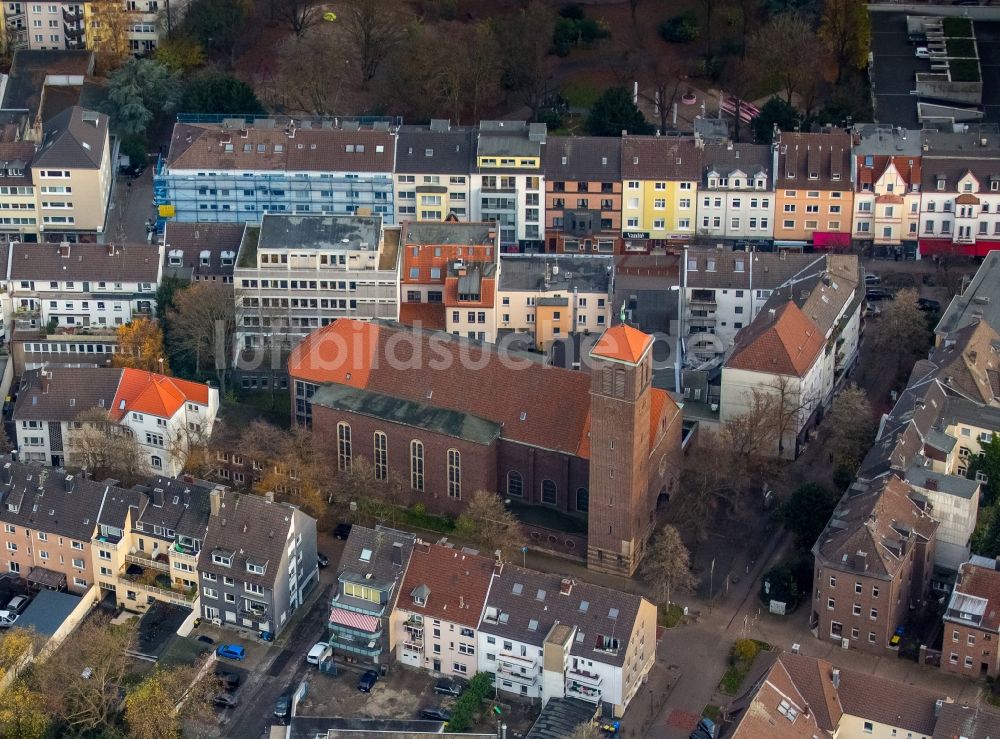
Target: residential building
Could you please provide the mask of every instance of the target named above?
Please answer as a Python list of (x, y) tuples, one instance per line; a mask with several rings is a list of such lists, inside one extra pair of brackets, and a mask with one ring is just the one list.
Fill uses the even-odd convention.
[(976, 557), (974, 561), (967, 561), (958, 567), (958, 577), (943, 616), (943, 636), (940, 666), (942, 671), (980, 679), (985, 677), (994, 678), (1000, 675), (1000, 656), (997, 651), (997, 644), (1000, 639), (1000, 620), (997, 607), (1000, 596), (1000, 574), (997, 570), (997, 560)]
[(242, 364), (249, 373), (255, 367), (266, 374), (279, 370), (292, 347), (310, 332), (341, 317), (397, 319), (398, 311), (398, 253), (397, 232), (389, 230), (387, 239), (383, 239), (381, 219), (373, 216), (288, 215), (269, 213), (262, 216), (260, 227), (247, 228), (239, 248), (234, 274), (236, 306), (236, 340), (244, 355)]
[(219, 405), (218, 388), (135, 369), (77, 367), (30, 370), (22, 376), (17, 400), (12, 413), (21, 460), (39, 462), (56, 467), (66, 466), (77, 467), (85, 464), (77, 455), (86, 424), (79, 420), (80, 415), (99, 409), (106, 412), (110, 420), (124, 427), (135, 437), (143, 461), (154, 474), (179, 475), (183, 469), (192, 443), (210, 436)]
[[(18, 112), (26, 112), (24, 119), (18, 122), (22, 124), (23, 138), (40, 144), (42, 124), (72, 105), (95, 109), (97, 84), (92, 78), (95, 70), (95, 54), (90, 50), (38, 50), (22, 47), (14, 51), (6, 85), (2, 92), (2, 103), (0, 107), (8, 117)], [(9, 3), (3, 3), (5, 10), (9, 8)]]
[(553, 342), (578, 334), (599, 333), (611, 325), (614, 282), (614, 258), (610, 256), (576, 256), (568, 254), (552, 255), (506, 255), (502, 258), (498, 291), (498, 331), (500, 335), (515, 334), (527, 335), (535, 348), (545, 352)]
[[(401, 587), (416, 542), (415, 535), (378, 525), (374, 530), (355, 524), (347, 540), (337, 570), (337, 586), (331, 604), (329, 641), (336, 657), (371, 665), (389, 664), (400, 639), (411, 641), (416, 636), (393, 629), (393, 614), (401, 597)], [(453, 597), (442, 592), (440, 597)]]
[(815, 739), (819, 737), (908, 737), (912, 739), (928, 739), (940, 737), (972, 736), (963, 732), (938, 734), (938, 730), (951, 723), (954, 708), (963, 709), (947, 697), (915, 685), (900, 683), (863, 672), (839, 668), (828, 661), (782, 651), (775, 657), (770, 657), (763, 673), (744, 696), (737, 698), (723, 711), (724, 723), (721, 735), (729, 739), (754, 739), (765, 736), (771, 739)]
[(399, 319), (402, 324), (423, 328), (447, 330), (465, 336), (493, 341), (496, 333), (495, 313), (497, 272), (500, 249), (498, 227), (493, 223), (461, 223), (453, 221), (438, 223), (406, 221), (400, 227), (400, 292)]
[(922, 171), (919, 243), (921, 256), (983, 256), (1000, 246), (1000, 137), (995, 126), (973, 127), (962, 133), (927, 131), (922, 133)]
[(237, 254), (245, 236), (247, 225), (236, 223), (185, 223), (173, 221), (166, 225), (163, 240), (164, 264), (163, 275), (191, 282), (209, 281), (232, 284)]
[(588, 519), (588, 542), (575, 535), (556, 541), (562, 551), (581, 560), (585, 550), (592, 568), (634, 572), (651, 531), (656, 507), (676, 487), (679, 470), (681, 421), (679, 409), (665, 391), (651, 387), (651, 337), (628, 327), (608, 328), (589, 355), (591, 374), (544, 365), (538, 355), (509, 352), (440, 332), (408, 329), (398, 325), (341, 319), (309, 336), (290, 356), (288, 366), (294, 394), (293, 423), (312, 428), (318, 440), (328, 440), (330, 464), (349, 470), (355, 454), (372, 462), (377, 479), (387, 479), (391, 470), (403, 480), (406, 498), (440, 512), (459, 513), (474, 490), (497, 490), (520, 505), (542, 506), (579, 524)]
[(108, 245), (63, 243), (59, 244), (15, 244), (10, 247), (11, 254), (5, 276), (15, 317), (15, 341), (40, 338), (39, 333), (56, 334), (59, 330), (86, 333), (113, 332), (116, 328), (138, 318), (152, 317), (155, 307), (155, 292), (162, 278), (162, 247), (144, 244)]
[[(72, 5), (64, 13), (67, 48), (74, 48), (73, 44), (86, 44), (87, 48), (98, 50), (111, 44), (119, 45), (123, 40), (111, 35), (124, 32), (129, 51), (135, 55), (150, 54), (155, 50), (164, 32), (169, 32), (172, 26), (179, 23), (188, 4), (187, 0), (125, 0), (123, 10), (107, 9), (108, 0), (91, 0), (82, 4), (83, 18), (80, 19), (80, 4)], [(108, 26), (118, 26), (125, 25), (124, 31), (109, 30)]]
[(400, 663), (439, 674), (469, 678), (478, 671), (478, 629), (494, 572), (493, 559), (443, 545), (424, 542), (418, 539), (414, 544), (393, 612), (391, 628), (396, 634), (396, 658)]
[(797, 457), (815, 415), (826, 398), (824, 357), (827, 344), (823, 333), (813, 320), (802, 311), (793, 300), (782, 303), (777, 302), (738, 334), (733, 350), (723, 366), (721, 380), (720, 422), (725, 423), (749, 413), (757, 412), (757, 399), (761, 393), (770, 399), (784, 423), (776, 429), (775, 454), (785, 458)]
[(958, 736), (968, 739), (987, 739), (1000, 733), (1000, 713), (986, 705), (967, 705), (951, 701), (943, 701), (937, 714), (937, 719), (932, 739), (951, 739)]
[(295, 506), (272, 501), (273, 496), (242, 495), (228, 490), (213, 490), (210, 495), (210, 514), (204, 542), (197, 563), (201, 581), (200, 612), (203, 619), (231, 628), (270, 633), (274, 638), (287, 626), (289, 617), (301, 606), (306, 595), (318, 582), (316, 539), (316, 521)]
[(478, 633), (479, 671), (492, 673), (496, 689), (533, 699), (540, 698), (543, 705), (552, 699), (570, 697), (598, 705), (605, 715), (621, 716), (647, 676), (656, 657), (656, 606), (639, 596), (504, 563), (494, 574)]
[(472, 173), (474, 169), (476, 145), (476, 128), (452, 127), (449, 120), (434, 119), (426, 126), (405, 125), (398, 128), (395, 166), (394, 171), (396, 224), (406, 221), (442, 221), (451, 218), (461, 221), (470, 221), (473, 209), (472, 194)]
[[(917, 460), (906, 472), (904, 478), (916, 495), (921, 496), (929, 503), (928, 512), (939, 524), (935, 537), (934, 567), (954, 573), (971, 555), (970, 545), (977, 521), (981, 495), (982, 482), (959, 475), (937, 472), (927, 466), (928, 460)], [(933, 448), (933, 441), (926, 445)]]
[(853, 239), (874, 247), (876, 253), (886, 256), (904, 255), (910, 258), (916, 258), (921, 194), (921, 132), (876, 124), (858, 124), (853, 129), (852, 181), (854, 185), (853, 226)]
[(812, 550), (815, 560), (812, 613), (810, 623), (813, 632), (820, 640), (833, 640), (838, 646), (886, 655), (892, 637), (913, 609), (920, 608), (927, 602), (934, 559), (935, 536), (938, 524), (921, 506), (911, 486), (893, 475), (870, 480), (858, 480), (847, 490)]
[(545, 144), (543, 165), (545, 174), (545, 251), (560, 253), (590, 253), (613, 254), (622, 253), (621, 220), (622, 198), (621, 163), (622, 139), (610, 137), (549, 137)]
[(219, 123), (188, 123), (182, 115), (174, 127), (168, 154), (158, 165), (154, 181), (154, 195), (161, 217), (190, 222), (221, 222), (260, 223), (263, 214), (379, 215), (386, 224), (394, 222), (393, 173), (396, 140), (387, 120), (363, 125), (352, 119), (255, 118), (249, 124), (244, 118), (228, 119), (220, 116)]
[(774, 166), (776, 195), (774, 237), (776, 245), (802, 246), (811, 245), (817, 248), (845, 248), (851, 243), (853, 195), (850, 134), (839, 130), (830, 130), (822, 133), (781, 132), (774, 146)]
[(769, 243), (773, 236), (775, 196), (771, 147), (761, 144), (725, 142), (706, 142), (702, 153), (703, 171), (699, 189), (697, 211), (697, 234), (705, 240), (721, 240), (725, 242), (754, 243)]
[(699, 185), (702, 175), (702, 143), (694, 139), (651, 136), (627, 136), (622, 136), (622, 175), (623, 179), (622, 210), (623, 232), (626, 252), (646, 252), (680, 240), (688, 240), (696, 234), (697, 201)]
[(479, 125), (476, 144), (476, 166), (471, 179), (473, 207), (470, 220), (497, 222), (499, 230), (499, 242), (504, 251), (541, 251), (544, 243), (544, 173), (542, 167), (542, 151), (546, 141), (546, 125), (542, 123), (527, 123), (523, 121), (482, 121)]
[(973, 323), (984, 322), (993, 327), (1000, 327), (1000, 254), (991, 251), (986, 254), (971, 281), (962, 293), (954, 296), (942, 315), (935, 329), (935, 344), (940, 345), (948, 335)]

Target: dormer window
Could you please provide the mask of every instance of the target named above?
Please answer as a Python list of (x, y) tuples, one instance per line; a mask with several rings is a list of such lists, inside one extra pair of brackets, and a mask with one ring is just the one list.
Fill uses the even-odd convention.
[(249, 562), (247, 562), (246, 567), (247, 572), (251, 574), (262, 575), (265, 573), (265, 566)]
[(963, 192), (970, 193), (973, 191), (973, 187), (972, 183), (968, 182), (963, 184)]
[(940, 178), (936, 180), (936, 186), (938, 191), (942, 191), (945, 190), (945, 180), (942, 178)]
[(232, 555), (223, 553), (214, 552), (212, 556), (212, 560), (214, 564), (223, 565), (221, 566), (231, 567), (232, 563)]

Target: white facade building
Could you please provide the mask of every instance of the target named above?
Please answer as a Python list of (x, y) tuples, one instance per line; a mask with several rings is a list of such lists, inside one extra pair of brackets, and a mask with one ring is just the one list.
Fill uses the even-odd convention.
[(775, 196), (773, 184), (771, 148), (764, 144), (706, 143), (703, 154), (704, 174), (698, 196), (697, 219), (697, 232), (700, 236), (739, 241), (769, 240), (773, 237)]

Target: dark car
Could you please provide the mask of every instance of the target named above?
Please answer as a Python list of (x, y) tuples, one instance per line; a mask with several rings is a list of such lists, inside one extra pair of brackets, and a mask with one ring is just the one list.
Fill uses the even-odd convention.
[(358, 690), (365, 693), (370, 693), (379, 676), (377, 671), (373, 670), (368, 670), (360, 677), (358, 684)]
[(238, 705), (238, 701), (235, 696), (233, 696), (227, 693), (219, 693), (214, 696), (213, 700), (213, 704), (218, 707), (225, 708), (234, 708)]
[(440, 707), (429, 707), (421, 709), (420, 714), (421, 719), (433, 721), (438, 721), (449, 722), (451, 715), (449, 711)]
[(317, 563), (320, 568), (326, 568), (329, 564), (329, 558), (324, 554), (320, 552), (317, 552)]
[(917, 302), (919, 309), (926, 312), (937, 313), (941, 312), (941, 305), (939, 301), (926, 298), (919, 298)]
[(713, 721), (707, 718), (702, 718), (694, 730), (689, 736), (689, 739), (715, 739), (716, 735), (716, 727)]
[(346, 540), (350, 534), (352, 528), (352, 524), (342, 522), (342, 523), (337, 524), (334, 530), (334, 535), (336, 539)]
[(453, 679), (449, 678), (441, 678), (435, 683), (434, 690), (436, 694), (448, 696), (459, 697), (464, 690), (464, 685)]
[(241, 680), (241, 676), (237, 673), (221, 670), (215, 670), (215, 678), (224, 686), (227, 691), (232, 691), (239, 687)]
[(281, 719), (287, 719), (290, 715), (292, 700), (292, 696), (290, 692), (285, 692), (277, 699), (273, 713), (276, 718)]
[(880, 301), (892, 299), (892, 294), (886, 289), (879, 287), (869, 287), (866, 292), (866, 298), (870, 301)]
[(214, 645), (215, 641), (213, 638), (206, 635), (200, 635), (197, 637), (197, 641), (210, 645)]

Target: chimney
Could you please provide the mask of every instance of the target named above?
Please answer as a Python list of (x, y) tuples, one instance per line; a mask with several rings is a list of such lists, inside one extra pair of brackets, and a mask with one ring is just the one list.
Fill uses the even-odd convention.
[(573, 585), (573, 581), (568, 578), (562, 578), (560, 584), (560, 595), (570, 595)]
[(49, 374), (43, 369), (40, 376), (40, 382), (41, 390), (43, 394), (47, 394), (49, 392), (51, 379)]
[(210, 512), (211, 516), (218, 516), (221, 508), (221, 492), (218, 490), (212, 490), (210, 493)]
[(834, 689), (839, 689), (840, 685), (840, 669), (834, 668), (832, 672), (832, 681)]
[(273, 503), (274, 501), (274, 492), (269, 490), (264, 493), (264, 497), (269, 503)]
[(402, 550), (402, 543), (398, 542), (394, 542), (393, 544), (391, 557), (393, 565), (400, 567), (403, 565), (402, 558), (403, 551)]
[(73, 475), (66, 475), (64, 479), (64, 490), (67, 492), (72, 492), (74, 488), (75, 484), (75, 479)]

